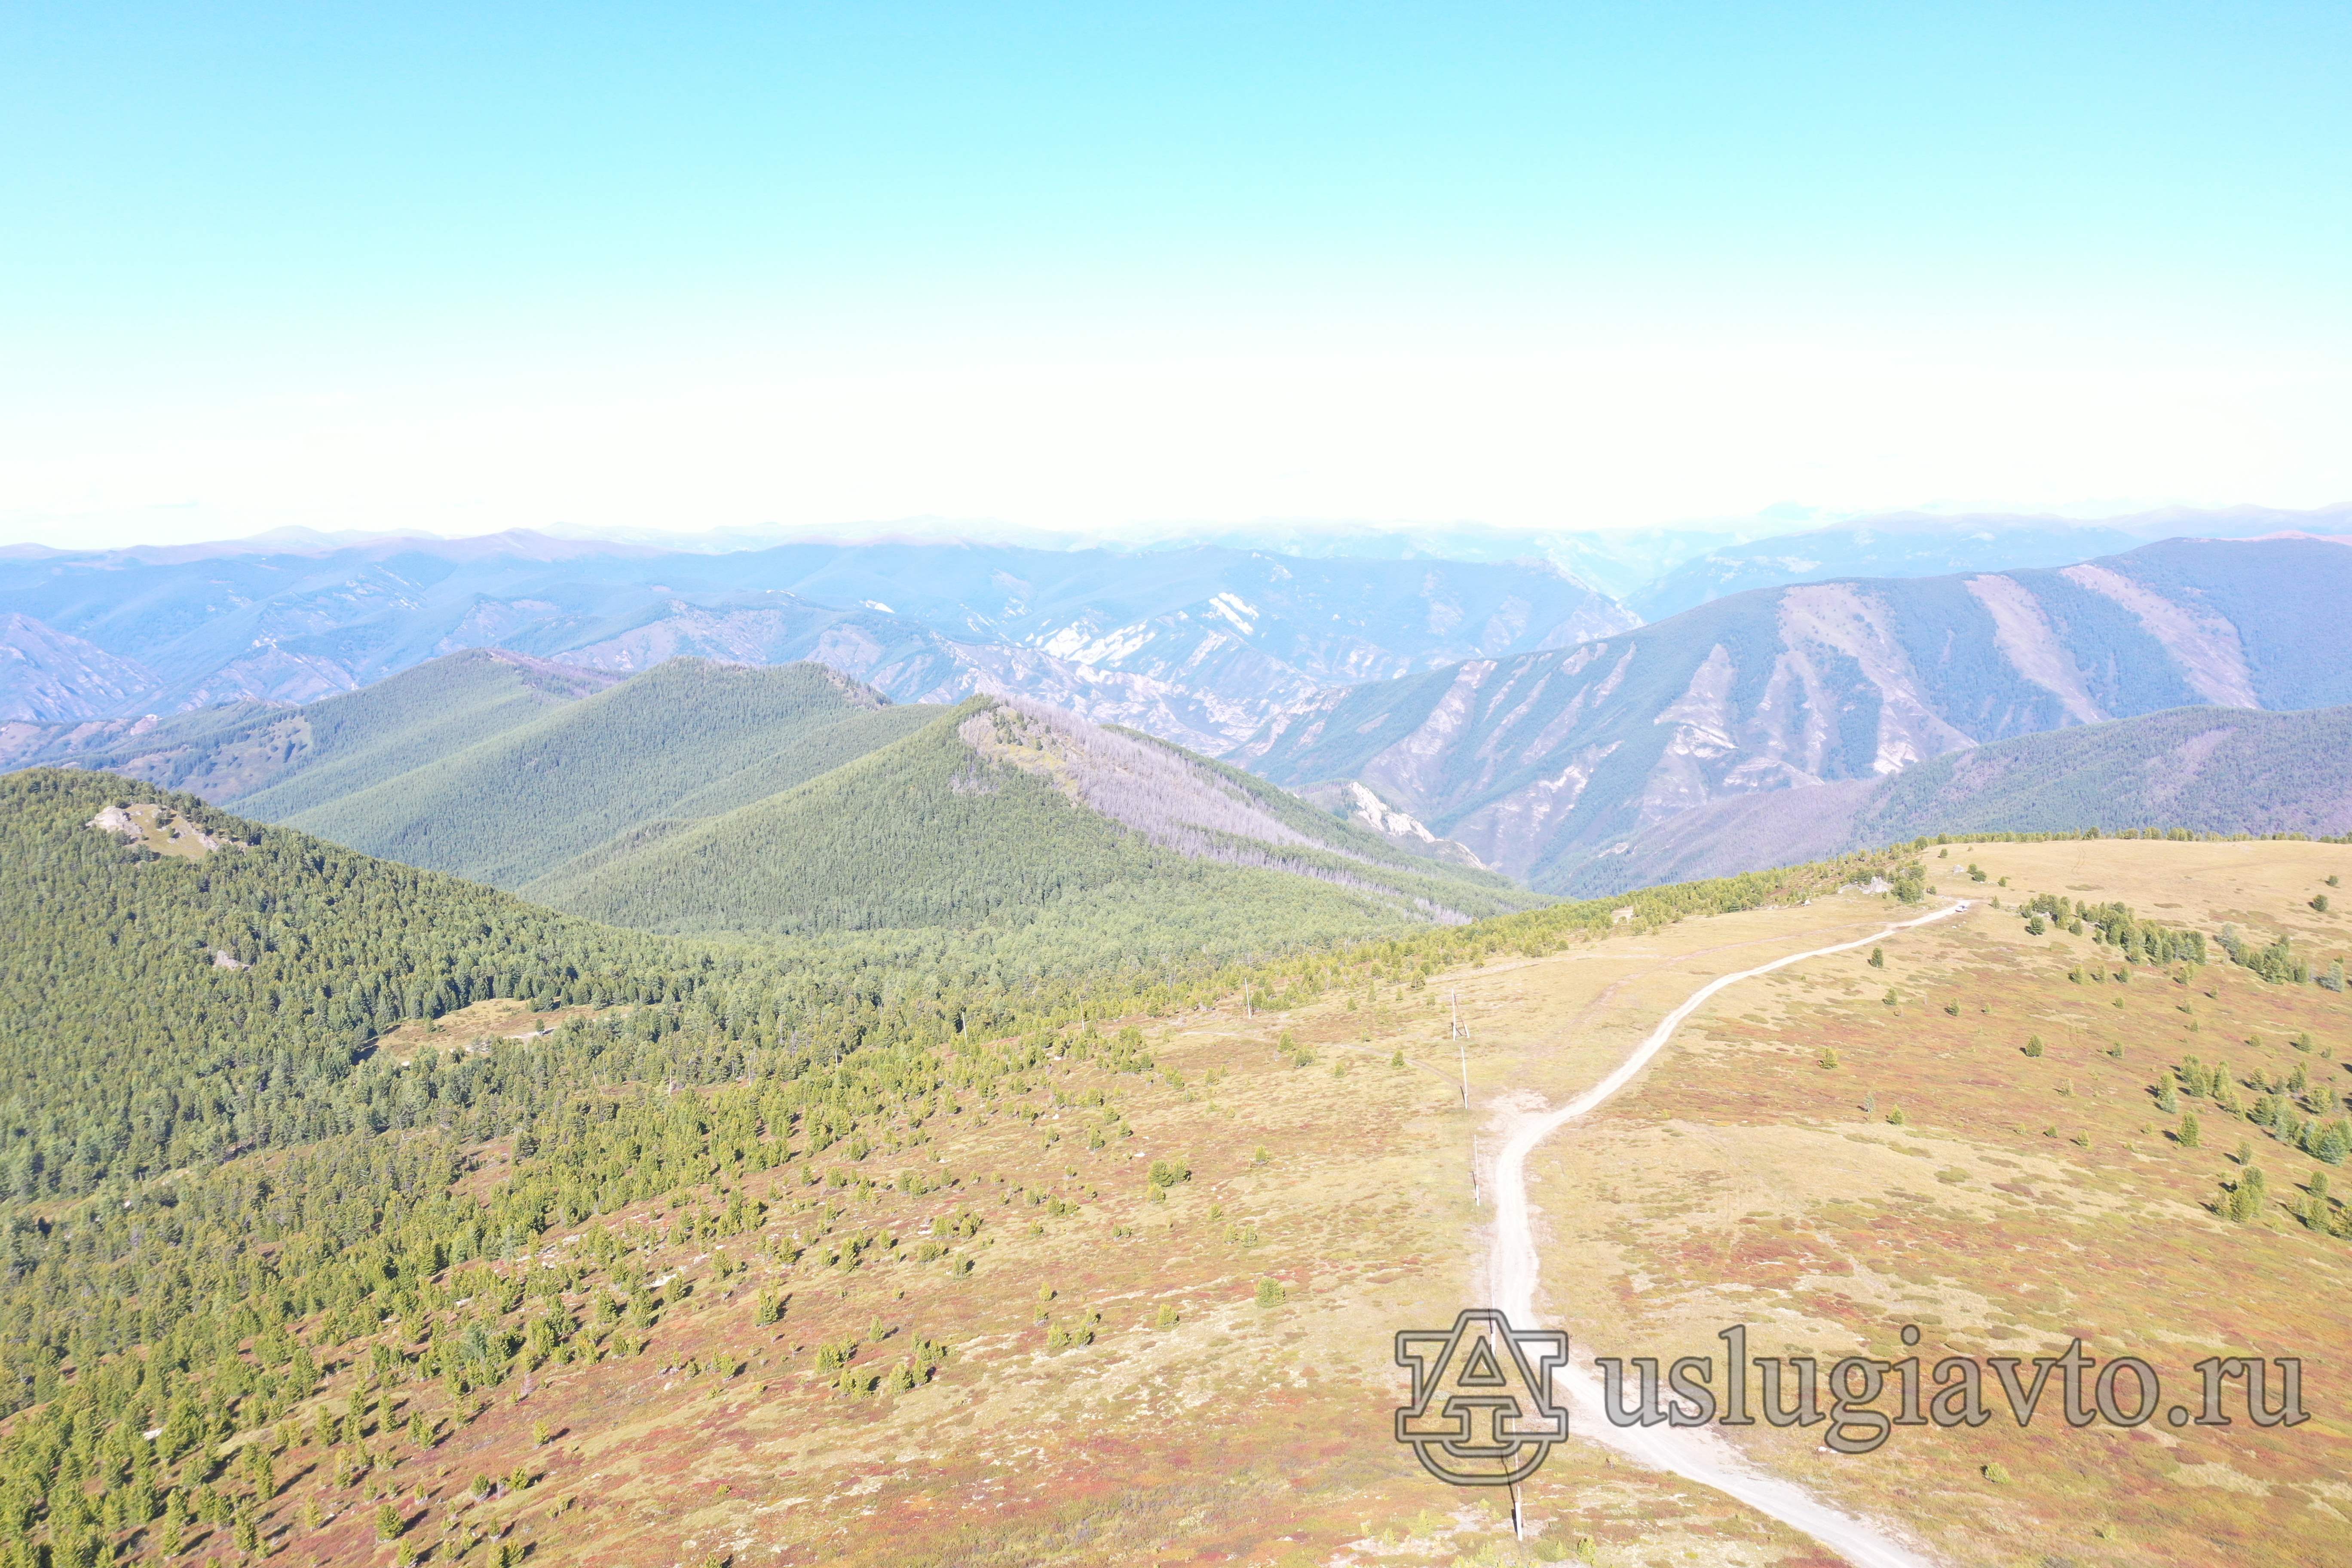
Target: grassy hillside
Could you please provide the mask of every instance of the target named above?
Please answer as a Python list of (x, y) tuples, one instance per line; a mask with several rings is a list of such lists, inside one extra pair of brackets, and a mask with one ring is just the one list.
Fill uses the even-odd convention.
[[(1548, 1217), (1543, 1269), (1549, 1308), (1592, 1354), (1711, 1355), (1721, 1389), (1724, 1327), (1744, 1321), (1764, 1354), (1885, 1360), (2020, 1357), (2026, 1379), (2077, 1336), (2100, 1362), (2137, 1355), (2160, 1375), (2163, 1396), (2146, 1426), (2070, 1427), (2050, 1406), (2021, 1430), (1990, 1368), (1983, 1373), (1991, 1419), (1979, 1427), (1897, 1427), (1874, 1453), (1845, 1457), (1822, 1447), (1822, 1426), (1726, 1434), (1759, 1462), (1853, 1510), (1900, 1525), (1939, 1563), (2322, 1563), (2342, 1555), (2335, 1499), (2351, 1455), (2340, 1348), (2352, 1334), (2352, 1213), (2343, 1203), (2352, 998), (2227, 962), (2214, 936), (2230, 922), (2262, 944), (2283, 936), (2324, 975), (2352, 949), (2343, 915), (2311, 907), (2352, 868), (2352, 847), (2291, 842), (2105, 841), (1956, 843), (1927, 858), (1932, 880), (1975, 900), (1969, 914), (1733, 986), (1699, 1015), (1623, 1096), (1538, 1149), (1528, 1172)], [(1799, 910), (1706, 921), (1652, 944), (1666, 960), (1591, 964), (1546, 986), (1515, 974), (1468, 983), (1487, 1045), (1472, 1047), (1473, 1081), (1556, 1097), (1585, 1083), (1710, 975), (1874, 931), (1876, 910), (1843, 898)], [(2263, 1428), (2232, 1378), (2222, 1427), (2169, 1422), (2169, 1405), (2199, 1406), (2197, 1363), (2210, 1356), (2303, 1357), (2304, 1425)], [(1624, 1512), (1598, 1521), (1547, 1485), (1530, 1510), (1570, 1517), (1636, 1562), (1643, 1531)], [(2153, 924), (2204, 933), (2212, 963), (2158, 962), (2121, 935)], [(1542, 1026), (1572, 1016), (1591, 1048), (1560, 1054)], [(2028, 921), (2029, 902), (2067, 913)]]
[(925, 710), (894, 710), (868, 689), (813, 664), (752, 668), (677, 658), (597, 695), (407, 770), (374, 785), (289, 815), (289, 825), (387, 858), (515, 888), (611, 839), (675, 816), (718, 810), (791, 786), (924, 721)]
[[(588, 855), (525, 887), (529, 896), (599, 921), (670, 931), (729, 931), (791, 937), (917, 928), (1025, 932), (1032, 945), (1067, 947), (1075, 963), (1156, 960), (1202, 950), (1272, 952), (1400, 923), (1497, 912), (1538, 903), (1498, 878), (1432, 867), (1242, 774), (1139, 736), (1120, 736), (976, 699), (902, 740), (803, 785), (692, 826), (657, 827)], [(1129, 763), (1167, 767), (1139, 815), (1126, 800), (1087, 799), (1087, 784), (1109, 775), (1072, 764), (1075, 737), (1125, 749)]]
[(1892, 777), (1772, 791), (1700, 806), (1633, 835), (1622, 851), (1586, 865), (1566, 886), (1581, 897), (1663, 881), (1731, 874), (1936, 834), (2182, 828), (2210, 835), (2296, 833), (2323, 837), (2352, 834), (2352, 708), (2280, 713), (2216, 708), (2191, 708), (2014, 739), (1927, 760)]

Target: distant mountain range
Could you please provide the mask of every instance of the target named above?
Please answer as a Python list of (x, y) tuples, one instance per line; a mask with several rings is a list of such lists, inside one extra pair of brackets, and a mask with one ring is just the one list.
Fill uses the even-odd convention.
[(217, 544), (81, 552), (20, 545), (0, 550), (0, 724), (78, 722), (257, 701), (299, 703), (348, 691), (460, 648), (493, 647), (621, 675), (685, 654), (751, 665), (820, 661), (905, 703), (1013, 693), (1220, 756), (1326, 689), (1411, 675), (1466, 659), (1517, 658), (1618, 633), (1739, 590), (1802, 581), (2053, 566), (2113, 552), (2161, 535), (2352, 531), (2352, 509), (2292, 513), (2246, 509), (2148, 514), (2093, 524), (2051, 517), (1900, 515), (1758, 538), (1758, 527), (1516, 533), (1465, 526), (1415, 530), (1279, 528), (1153, 549), (1059, 549), (912, 539), (737, 548), (754, 533), (667, 545), (551, 537), (526, 531), (461, 540), (318, 534), (299, 529)]
[(847, 932), (985, 930), (1056, 952), (1108, 957), (1284, 947), (1300, 933), (1358, 934), (1392, 924), (1460, 921), (1541, 902), (1500, 876), (1402, 849), (1251, 776), (1160, 742), (1011, 698), (904, 705), (816, 663), (751, 668), (681, 657), (625, 680), (495, 649), (438, 658), (361, 690), (292, 709), (255, 704), (168, 718), (55, 728), (46, 759), (126, 773), (388, 859), (487, 882), (615, 925), (791, 938)]
[[(1780, 838), (1819, 853), (1956, 821), (2017, 826), (2084, 804), (2028, 771), (1987, 795), (1912, 796), (1885, 784), (1971, 747), (2196, 706), (2281, 711), (2352, 704), (2352, 665), (2336, 647), (2352, 566), (2346, 538), (2295, 533), (2249, 539), (2176, 539), (2063, 565), (1782, 584), (1717, 596), (1646, 626), (1564, 573), (1539, 563), (1276, 555), (1209, 545), (1151, 553), (885, 542), (695, 553), (514, 535), (465, 542), (265, 540), (236, 551), (10, 552), (0, 574), (1, 767), (52, 761), (128, 771), (381, 855), (483, 879), (607, 919), (683, 921), (685, 906), (628, 889), (688, 877), (699, 825), (761, 805), (894, 747), (918, 795), (939, 783), (916, 738), (976, 694), (1045, 725), (1045, 709), (1120, 724), (1250, 769), (1307, 802), (1317, 830), (1420, 875), (1470, 878), (1446, 896), (1386, 882), (1387, 895), (1457, 914), (1487, 871), (1557, 895), (1773, 862)], [(1856, 558), (1920, 566), (1979, 553), (2051, 552), (2086, 531), (2059, 519), (1885, 519), (1690, 557), (1652, 584), (1654, 602)], [(2261, 822), (2244, 792), (2209, 812), (2214, 826)], [(785, 919), (742, 904), (692, 916), (703, 923)], [(2278, 516), (2242, 511), (2210, 519), (2242, 531)], [(1220, 772), (1214, 792), (1258, 787)]]
[[(2064, 568), (1908, 579), (1848, 580), (1742, 592), (1634, 631), (1559, 650), (1469, 662), (1391, 681), (1336, 690), (1275, 721), (1230, 756), (1290, 789), (1329, 798), (1334, 785), (1360, 784), (1388, 808), (1543, 891), (1601, 889), (1648, 879), (1631, 858), (1660, 825), (1714, 802), (1885, 777), (1980, 743), (2191, 705), (2287, 710), (2352, 703), (2352, 660), (2343, 657), (2338, 622), (2352, 584), (2352, 544), (2310, 536), (2231, 542), (2173, 541)], [(1777, 846), (1751, 845), (1747, 864), (1775, 864)], [(1728, 827), (1770, 816), (1760, 805)]]
[[(1963, 517), (1905, 514), (1717, 546), (1682, 563), (1630, 594), (1625, 602), (1647, 621), (1660, 620), (1710, 601), (1756, 588), (1850, 577), (1910, 577), (2062, 565), (2132, 549), (2150, 541), (2126, 520), (2112, 525), (2056, 519), (1999, 516)], [(2178, 521), (2210, 524), (2210, 516)]]
[(1634, 624), (1616, 603), (1546, 564), (1290, 557), (1214, 546), (1141, 553), (929, 544), (800, 545), (717, 554), (582, 543), (520, 532), (472, 541), (383, 540), (306, 549), (148, 550), (82, 553), (16, 550), (0, 559), (0, 721), (53, 723), (189, 710), (238, 701), (305, 702), (358, 688), (459, 648), (497, 647), (592, 669), (631, 674), (682, 654), (756, 665), (815, 659), (903, 701), (952, 701), (979, 691), (1024, 694), (1098, 721), (1126, 723), (1208, 752), (1225, 751), (1277, 712), (1335, 683), (1390, 678), (1454, 660), (1561, 647)]
[(1515, 531), (1467, 525), (1414, 527), (1275, 525), (1202, 535), (1194, 542), (1269, 549), (1297, 555), (1492, 562), (1542, 560), (1612, 595), (1647, 620), (1660, 619), (1715, 598), (1754, 588), (1847, 576), (1903, 577), (2061, 565), (2174, 537), (2239, 539), (2282, 532), (2352, 534), (2352, 504), (2302, 510), (2242, 506), (2221, 509), (2173, 508), (2095, 520), (2048, 514), (1907, 511), (1831, 520), (1805, 508), (1778, 507), (1752, 518), (1681, 527)]

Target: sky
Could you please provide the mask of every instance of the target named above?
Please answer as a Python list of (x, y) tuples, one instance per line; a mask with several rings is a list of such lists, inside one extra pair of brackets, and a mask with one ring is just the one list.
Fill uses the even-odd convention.
[(1775, 505), (1837, 514), (1922, 506), (2111, 513), (2165, 504), (2315, 506), (2352, 497), (2352, 8), (2329, 4), (1608, 5), (910, 5), (5, 6), (0, 22), (0, 542), (176, 542), (291, 524), (331, 530), (845, 528), (919, 516), (1136, 538), (1272, 519), (1604, 528), (1746, 516)]

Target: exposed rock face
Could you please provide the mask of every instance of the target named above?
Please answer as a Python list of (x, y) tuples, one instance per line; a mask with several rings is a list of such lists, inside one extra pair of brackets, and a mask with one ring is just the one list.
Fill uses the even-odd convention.
[(143, 837), (145, 830), (122, 806), (110, 805), (93, 816), (85, 826), (134, 841)]
[[(2201, 703), (2284, 710), (2352, 701), (2352, 668), (2332, 618), (2352, 587), (2352, 544), (2306, 535), (2240, 542), (2175, 541), (2071, 568), (1911, 580), (1838, 582), (1760, 590), (1717, 601), (1651, 626), (1560, 650), (1467, 662), (1398, 681), (1324, 693), (1236, 748), (1232, 758), (1295, 790), (1353, 782), (1496, 867), (1550, 891), (1621, 881), (1588, 868), (1658, 840), (1661, 825), (1718, 801), (1888, 778), (1979, 743)], [(1737, 816), (1748, 829), (1811, 843), (1809, 806)]]
[(59, 631), (29, 616), (0, 613), (0, 720), (67, 724), (111, 715), (155, 692), (159, 683), (153, 674), (134, 660), (117, 657), (91, 642)]
[(132, 844), (142, 844), (157, 854), (172, 858), (197, 859), (223, 847), (225, 841), (169, 807), (151, 803), (135, 803), (127, 806), (110, 805), (84, 824), (89, 828), (117, 836)]
[(1299, 793), (1311, 803), (1330, 810), (1412, 852), (1478, 869), (1488, 869), (1465, 845), (1436, 835), (1412, 816), (1388, 805), (1360, 781), (1310, 786)]

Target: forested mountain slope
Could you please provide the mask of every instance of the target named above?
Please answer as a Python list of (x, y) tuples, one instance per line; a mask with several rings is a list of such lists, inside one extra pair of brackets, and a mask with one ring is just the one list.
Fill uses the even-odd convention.
[(216, 804), (240, 803), (248, 815), (272, 819), (352, 793), (613, 685), (616, 677), (486, 648), (464, 652), (429, 662), (361, 689), (297, 707), (246, 702), (172, 716), (62, 727), (38, 758), (127, 774), (198, 795)]
[(1345, 689), (1270, 725), (1233, 757), (1288, 788), (1352, 780), (1495, 865), (1550, 890), (1580, 886), (1585, 868), (1653, 826), (1716, 799), (1880, 777), (1984, 742), (2199, 703), (2284, 710), (2352, 702), (2352, 662), (2336, 657), (2334, 623), (2352, 589), (2352, 545), (2310, 536), (2241, 541), (2173, 541), (2063, 569), (1918, 579), (1833, 582), (1738, 594), (1623, 636), (1506, 660), (1471, 662), (1398, 681)]
[(808, 935), (911, 928), (1039, 930), (1034, 939), (1125, 953), (1179, 953), (1211, 945), (1275, 945), (1286, 927), (1320, 941), (1395, 921), (1457, 921), (1538, 902), (1499, 877), (1415, 858), (1237, 772), (1145, 737), (1105, 730), (1048, 709), (1007, 700), (975, 699), (901, 740), (804, 784), (689, 826), (662, 823), (523, 885), (528, 896), (604, 921), (663, 930)]
[[(0, 779), (0, 925), (10, 936), (0, 984), (0, 1192), (81, 1194), (102, 1180), (214, 1162), (237, 1150), (307, 1142), (357, 1129), (397, 1126), (421, 1110), (420, 1082), (364, 1067), (367, 1042), (404, 1019), (425, 1018), (492, 996), (528, 997), (548, 1005), (690, 995), (703, 965), (656, 941), (562, 916), (475, 884), (381, 861), (217, 812), (194, 798), (104, 773), (33, 769)], [(188, 858), (163, 858), (95, 822), (110, 805), (151, 800), (221, 846)]]
[(876, 693), (823, 667), (803, 663), (764, 669), (679, 658), (605, 690), (442, 755), (424, 752), (420, 763), (371, 786), (310, 804), (284, 816), (289, 825), (367, 852), (512, 888), (620, 836), (658, 821), (713, 815), (788, 788), (921, 726), (937, 710), (892, 706)]
[(977, 702), (1051, 742), (1052, 762), (1039, 746), (992, 746), (984, 759), (950, 722), (927, 742), (902, 745), (949, 711), (934, 705), (898, 705), (818, 664), (760, 668), (677, 658), (623, 682), (500, 651), (478, 650), (430, 662), (361, 691), (296, 709), (247, 706), (163, 721), (84, 763), (127, 757), (128, 766), (366, 853), (478, 879), (612, 922), (652, 929), (803, 936), (852, 931), (1020, 933), (1016, 965), (1068, 965), (1076, 953), (1276, 950), (1301, 941), (1334, 940), (1400, 921), (1458, 920), (1537, 902), (1501, 877), (1409, 854), (1234, 769), (1045, 710)]
[[(1687, 914), (1791, 902), (1885, 868), (1856, 864), (1527, 913), (1475, 927), (1391, 927), (1374, 942), (1236, 970), (1200, 952), (1056, 981), (937, 949), (912, 961), (840, 939), (792, 952), (610, 931), (435, 873), (386, 864), (116, 775), (37, 769), (0, 778), (0, 917), (13, 942), (0, 977), (0, 1552), (22, 1565), (243, 1559), (374, 1561), (690, 1560), (707, 1548), (708, 1515), (671, 1507), (689, 1467), (739, 1448), (743, 1414), (830, 1456), (939, 1383), (960, 1401), (1031, 1378), (1035, 1354), (1110, 1340), (1098, 1299), (1141, 1352), (1181, 1318), (1199, 1341), (1229, 1300), (1269, 1325), (1286, 1286), (1400, 1256), (1361, 1227), (1398, 1168), (1367, 1157), (1299, 1208), (1295, 1171), (1328, 1169), (1333, 1126), (1374, 1130), (1452, 1172), (1459, 1161), (1398, 1123), (1423, 1115), (1412, 1074), (1367, 1047), (1360, 1073), (1299, 1071), (1316, 1054), (1234, 1047), (1217, 1009), (1239, 992), (1267, 1010), (1357, 1000), (1432, 1019), (1430, 975), (1504, 952), (1534, 957), (1616, 929), (1657, 930)], [(693, 1493), (795, 1552), (840, 1561), (842, 1508), (783, 1511), (791, 1480), (765, 1456)], [(1239, 1172), (1277, 1197), (1248, 1230), (1202, 1224), (1190, 1194)], [(1246, 1479), (1213, 1500), (1255, 1521), (1295, 1508), (1298, 1470), (1265, 1491)], [(1020, 1560), (1092, 1558), (976, 1511), (968, 1522)], [(1161, 1064), (1141, 1032), (1195, 1021), (1212, 1048)], [(1059, 1507), (1062, 1478), (1106, 1460), (1045, 1447), (1032, 1456)], [(1116, 1470), (1123, 1492), (1167, 1490), (1156, 1458)], [(896, 1528), (856, 1543), (859, 1562), (903, 1559)], [(1051, 1332), (1039, 1320), (1042, 1277), (1061, 1281)], [(1356, 1508), (1362, 1478), (1316, 1474)], [(1197, 1473), (1168, 1497), (1197, 1520)], [(955, 1476), (939, 1500), (982, 1493)], [(1450, 1079), (1418, 1098), (1453, 1105)]]
[(2291, 833), (2327, 838), (2352, 833), (2352, 707), (2278, 713), (2201, 706), (2020, 737), (1938, 756), (1884, 779), (1850, 781), (1727, 798), (1666, 818), (1633, 836), (1622, 851), (1589, 861), (1568, 886), (1574, 896), (1596, 896), (1630, 888), (1787, 865), (1935, 834), (2175, 828), (2216, 835)]

